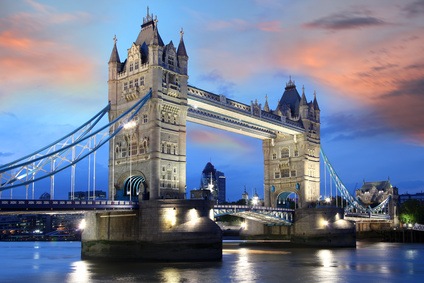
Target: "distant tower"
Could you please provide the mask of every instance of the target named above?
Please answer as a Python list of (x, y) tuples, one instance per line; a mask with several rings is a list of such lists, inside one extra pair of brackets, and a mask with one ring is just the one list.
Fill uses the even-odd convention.
[(280, 116), (287, 124), (291, 124), (304, 129), (304, 133), (295, 135), (277, 134), (276, 139), (263, 140), (264, 167), (265, 205), (275, 207), (279, 200), (284, 201), (290, 193), (297, 193), (299, 200), (299, 205), (303, 207), (318, 200), (320, 193), (320, 109), (314, 92), (314, 101), (307, 102), (303, 88), (301, 97), (294, 82), (290, 79), (286, 85), (285, 90), (274, 113)]
[(216, 170), (214, 166), (209, 161), (202, 172), (200, 183), (200, 189), (207, 190), (211, 190), (211, 198), (219, 203), (224, 203), (226, 194), (226, 181), (224, 173)]
[(218, 190), (218, 203), (221, 204), (225, 203), (226, 201), (226, 178), (223, 172), (217, 171), (216, 171)]
[(114, 138), (110, 141), (109, 154), (109, 198), (113, 198), (118, 194), (124, 198), (133, 197), (145, 190), (149, 193), (151, 199), (164, 198), (184, 198), (186, 183), (186, 135), (188, 60), (181, 29), (178, 49), (171, 40), (166, 46), (158, 32), (156, 17), (147, 13), (138, 36), (128, 50), (127, 59), (121, 62), (118, 52), (116, 37), (109, 62), (108, 95), (111, 107), (108, 120), (112, 120), (129, 108), (152, 89), (152, 97), (146, 104), (135, 118), (131, 129), (124, 129)]

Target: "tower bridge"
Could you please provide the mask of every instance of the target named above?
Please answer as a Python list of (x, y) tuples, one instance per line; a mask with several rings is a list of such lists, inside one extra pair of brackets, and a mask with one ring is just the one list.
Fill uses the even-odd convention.
[[(300, 206), (305, 207), (319, 198), (320, 163), (320, 110), (314, 93), (314, 99), (308, 102), (303, 88), (301, 96), (297, 91), (295, 83), (290, 79), (287, 83), (278, 105), (271, 109), (266, 100), (263, 107), (256, 100), (249, 105), (201, 89), (188, 84), (188, 57), (182, 31), (177, 49), (171, 41), (166, 45), (159, 34), (157, 22), (151, 14), (144, 18), (138, 37), (128, 50), (127, 60), (121, 61), (115, 40), (109, 62), (108, 98), (110, 102), (109, 119), (113, 119), (130, 107), (151, 89), (151, 98), (134, 118), (132, 127), (125, 129), (116, 135), (110, 143), (109, 156), (109, 197), (117, 195), (132, 196), (144, 191), (144, 199), (181, 199), (185, 197), (186, 183), (186, 125), (188, 121), (261, 139), (264, 159), (264, 193), (266, 206), (276, 207), (279, 200), (288, 192), (297, 194)], [(133, 178), (145, 180), (134, 185)]]
[[(101, 217), (101, 212), (86, 213), (90, 229), (84, 232), (82, 254), (89, 257), (124, 257), (129, 255), (135, 258), (152, 255), (173, 260), (184, 254), (186, 260), (208, 259), (219, 260), (222, 256), (221, 230), (210, 218), (213, 204), (203, 200), (184, 200), (186, 193), (186, 125), (187, 121), (241, 134), (262, 140), (265, 210), (251, 209), (215, 208), (216, 212), (236, 214), (247, 219), (289, 225), (296, 220), (292, 211), (279, 211), (277, 205), (291, 194), (295, 194), (299, 208), (305, 209), (320, 199), (320, 111), (315, 92), (313, 99), (308, 102), (304, 87), (299, 95), (295, 82), (290, 78), (285, 87), (278, 104), (271, 108), (266, 100), (263, 106), (255, 100), (247, 104), (188, 85), (188, 57), (182, 30), (177, 48), (171, 41), (166, 45), (158, 32), (157, 19), (148, 13), (144, 19), (138, 36), (127, 51), (127, 58), (121, 62), (115, 38), (108, 64), (108, 106), (88, 123), (64, 138), (32, 154), (13, 162), (0, 166), (0, 192), (22, 186), (28, 190), (28, 186), (48, 176), (54, 185), (55, 174), (69, 167), (73, 173), (77, 163), (97, 150), (103, 144), (109, 143), (109, 171), (108, 190), (109, 202), (119, 198), (130, 200), (134, 197), (138, 198), (137, 214), (132, 212), (125, 217)], [(316, 229), (324, 233), (328, 227), (311, 225), (305, 218), (321, 219), (327, 212), (318, 209), (301, 213), (297, 233)], [(339, 182), (338, 188), (357, 210), (361, 208), (348, 194), (333, 170), (332, 176)], [(107, 112), (110, 123), (96, 131), (94, 127)], [(339, 215), (339, 210), (332, 210), (330, 214)], [(50, 196), (54, 196), (53, 185)], [(331, 221), (336, 222), (335, 216)]]

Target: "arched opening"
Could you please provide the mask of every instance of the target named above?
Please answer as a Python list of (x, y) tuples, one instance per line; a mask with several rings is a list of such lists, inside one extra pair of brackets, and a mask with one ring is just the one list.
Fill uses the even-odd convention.
[(133, 200), (134, 196), (138, 201), (138, 198), (139, 194), (142, 194), (142, 199), (145, 200), (149, 199), (149, 193), (147, 190), (147, 186), (145, 178), (142, 176), (130, 176), (124, 181), (123, 186), (123, 196), (126, 198), (130, 198), (128, 199)]
[(281, 208), (285, 208), (294, 209), (298, 208), (299, 204), (299, 201), (297, 193), (293, 192), (283, 192), (279, 194), (276, 200), (276, 207)]

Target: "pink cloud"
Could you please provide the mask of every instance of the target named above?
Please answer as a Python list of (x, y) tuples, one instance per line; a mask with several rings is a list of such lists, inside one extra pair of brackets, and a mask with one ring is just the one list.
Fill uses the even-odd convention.
[(192, 128), (188, 133), (188, 138), (196, 144), (213, 149), (237, 150), (238, 154), (245, 154), (253, 151), (251, 145), (231, 134), (227, 132), (221, 131), (217, 131), (213, 129), (206, 129)]
[[(24, 90), (29, 89), (34, 90), (34, 85), (41, 89), (59, 88), (63, 91), (78, 88), (84, 88), (93, 82), (96, 75), (95, 68), (96, 64), (89, 56), (82, 53), (78, 46), (66, 42), (63, 36), (67, 34), (68, 29), (60, 24), (66, 22), (78, 24), (79, 14), (63, 14), (57, 13), (51, 8), (33, 1), (29, 1), (30, 5), (36, 8), (34, 12), (20, 12), (1, 19), (0, 20), (0, 67), (5, 71), (0, 79), (0, 84), (4, 90), (8, 89), (20, 92), (25, 96)], [(16, 96), (8, 90), (1, 94), (4, 98), (7, 94), (12, 96), (6, 101), (11, 104)]]
[(262, 31), (269, 32), (274, 32), (276, 33), (281, 31), (281, 23), (278, 21), (268, 21), (266, 22), (259, 22), (257, 25), (257, 29)]

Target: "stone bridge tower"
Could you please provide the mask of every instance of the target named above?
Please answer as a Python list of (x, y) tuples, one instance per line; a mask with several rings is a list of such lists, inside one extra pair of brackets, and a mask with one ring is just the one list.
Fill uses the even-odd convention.
[(127, 59), (121, 62), (117, 48), (116, 37), (109, 62), (108, 95), (111, 106), (109, 113), (109, 120), (113, 119), (128, 109), (152, 89), (152, 96), (136, 117), (110, 142), (109, 151), (109, 198), (135, 199), (138, 193), (149, 192), (143, 195), (151, 199), (168, 198), (184, 198), (186, 186), (186, 135), (188, 59), (183, 39), (183, 33), (181, 29), (179, 45), (176, 49), (172, 41), (165, 45), (159, 33), (157, 25), (157, 18), (147, 12), (138, 36), (128, 50)]
[[(290, 79), (275, 111), (277, 115), (281, 116), (284, 121), (304, 129), (304, 133), (293, 135), (285, 134), (277, 132), (277, 137), (273, 139), (263, 140), (264, 167), (264, 189), (265, 205), (275, 207), (285, 202), (288, 196), (292, 193), (297, 193), (299, 202), (295, 207), (305, 207), (318, 200), (320, 192), (320, 111), (315, 94), (313, 101), (307, 102), (304, 89), (302, 91), (302, 96), (299, 95), (294, 82)], [(267, 102), (264, 109), (270, 111)]]

